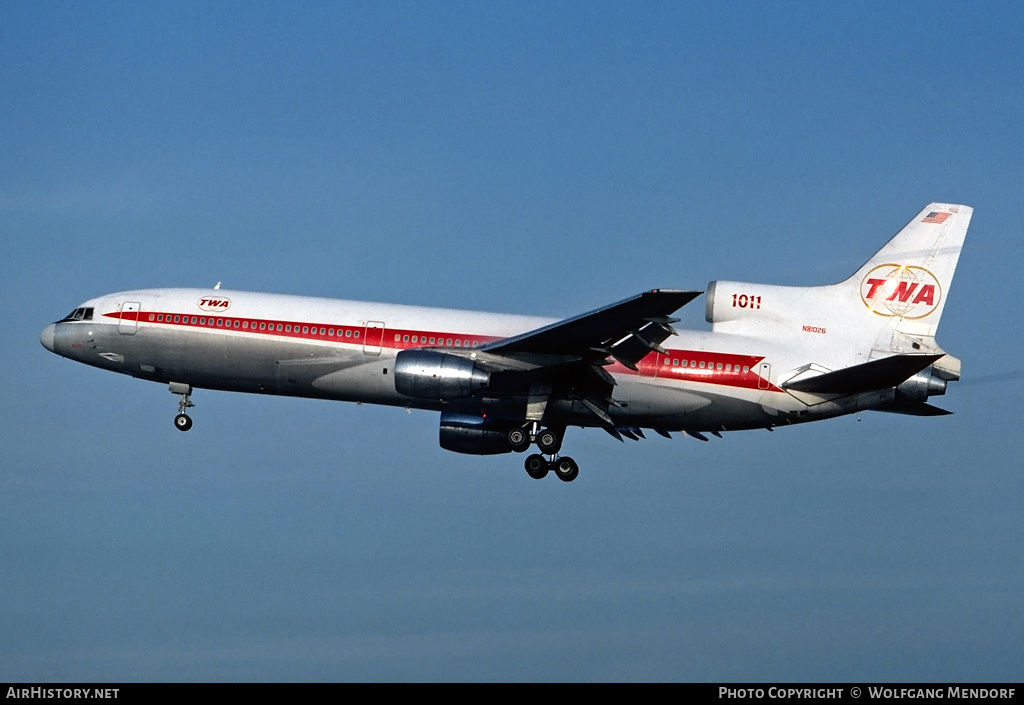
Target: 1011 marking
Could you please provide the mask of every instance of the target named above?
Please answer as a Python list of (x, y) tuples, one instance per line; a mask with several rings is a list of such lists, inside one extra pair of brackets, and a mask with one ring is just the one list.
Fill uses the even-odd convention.
[(733, 293), (732, 296), (732, 307), (759, 309), (761, 308), (761, 296), (757, 295), (737, 294)]

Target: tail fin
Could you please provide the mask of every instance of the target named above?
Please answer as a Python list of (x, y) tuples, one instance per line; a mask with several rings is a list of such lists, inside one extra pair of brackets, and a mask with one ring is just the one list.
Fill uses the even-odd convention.
[(935, 352), (934, 338), (973, 211), (969, 206), (932, 203), (921, 212), (847, 280), (829, 286), (791, 287), (721, 281), (708, 284), (706, 317), (714, 331), (780, 340), (789, 343), (797, 336), (811, 346), (842, 347), (862, 359), (884, 354)]
[(837, 286), (858, 288), (861, 302), (874, 315), (887, 319), (890, 327), (905, 335), (919, 337), (934, 337), (974, 209), (963, 205), (932, 203), (924, 209), (851, 277)]

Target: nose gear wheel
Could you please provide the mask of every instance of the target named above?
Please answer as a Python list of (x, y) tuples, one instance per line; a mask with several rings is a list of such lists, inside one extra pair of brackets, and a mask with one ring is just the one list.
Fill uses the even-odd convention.
[(180, 398), (178, 412), (174, 420), (174, 424), (177, 429), (183, 432), (190, 430), (193, 426), (193, 422), (190, 416), (185, 413), (188, 409), (195, 406), (191, 399), (192, 387), (186, 384), (171, 382), (169, 388), (172, 393), (178, 394)]

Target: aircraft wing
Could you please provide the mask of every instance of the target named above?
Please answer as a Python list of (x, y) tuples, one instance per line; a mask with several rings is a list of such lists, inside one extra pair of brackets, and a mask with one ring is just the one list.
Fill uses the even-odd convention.
[(668, 316), (703, 292), (657, 289), (644, 292), (619, 302), (515, 336), (490, 343), (481, 347), (484, 352), (500, 355), (526, 354), (567, 356), (602, 360), (610, 356), (631, 369), (636, 369), (636, 363), (653, 350), (662, 351), (660, 343), (675, 332), (670, 325), (678, 320)]

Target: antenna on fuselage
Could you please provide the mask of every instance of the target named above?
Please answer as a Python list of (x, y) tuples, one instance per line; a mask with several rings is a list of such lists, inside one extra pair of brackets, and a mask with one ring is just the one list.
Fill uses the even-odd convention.
[(219, 290), (221, 286), (221, 282), (219, 280), (216, 285), (214, 287), (213, 286), (214, 290)]

